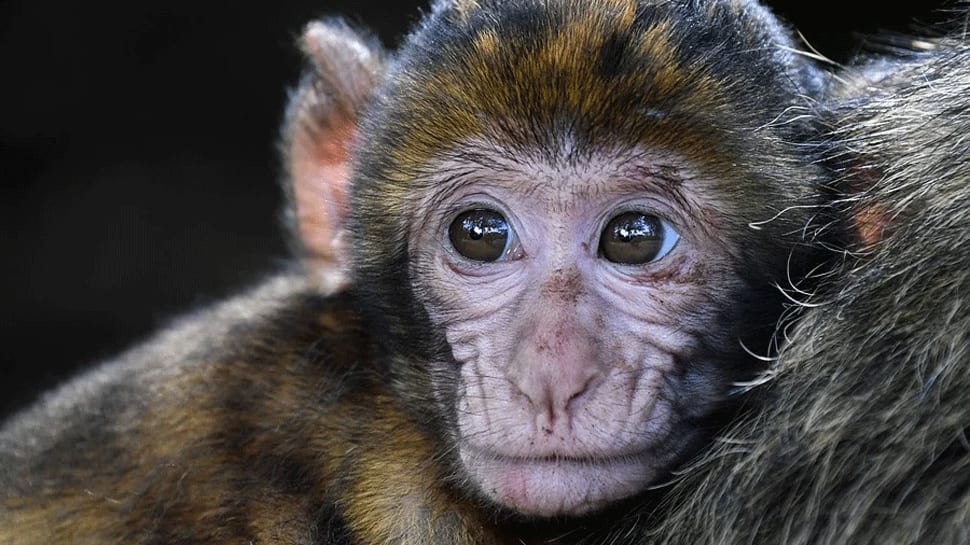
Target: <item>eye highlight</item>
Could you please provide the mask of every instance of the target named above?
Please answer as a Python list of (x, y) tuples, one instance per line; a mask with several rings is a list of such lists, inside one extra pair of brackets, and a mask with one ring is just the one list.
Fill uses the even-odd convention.
[(654, 215), (637, 211), (620, 213), (609, 221), (601, 234), (599, 249), (600, 254), (610, 262), (621, 264), (639, 265), (659, 260), (669, 253), (675, 246), (680, 235), (666, 222)]
[(512, 237), (512, 230), (506, 218), (498, 212), (488, 209), (473, 209), (460, 213), (451, 224), (449, 228), (449, 238), (452, 245), (458, 253), (469, 259), (482, 262), (492, 262), (497, 260), (507, 253)]

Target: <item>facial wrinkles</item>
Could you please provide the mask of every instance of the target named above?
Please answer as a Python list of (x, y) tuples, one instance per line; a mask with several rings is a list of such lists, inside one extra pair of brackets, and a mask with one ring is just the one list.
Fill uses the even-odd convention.
[[(608, 374), (587, 412), (577, 415), (577, 424), (596, 424), (585, 419), (605, 408), (597, 406), (616, 400), (626, 400), (626, 412), (616, 414), (624, 418), (624, 429), (631, 434), (647, 432), (653, 427), (647, 420), (651, 415), (660, 389), (666, 386), (663, 377), (673, 370), (676, 359), (683, 356), (695, 342), (694, 336), (680, 328), (674, 319), (670, 319), (663, 323), (656, 321), (647, 322), (635, 316), (616, 312), (614, 306), (602, 302), (596, 306), (598, 314), (594, 319), (594, 323), (603, 325), (596, 330), (600, 340), (602, 353), (607, 358)], [(641, 307), (641, 312), (650, 313), (650, 305)], [(598, 309), (611, 309), (608, 314)]]
[[(449, 258), (442, 249), (429, 252), (442, 266), (427, 267), (436, 272), (428, 287), (439, 294), (424, 300), (434, 322), (444, 326), (446, 338), (460, 367), (459, 422), (462, 436), (476, 444), (531, 454), (595, 453), (606, 444), (635, 450), (659, 439), (669, 427), (671, 408), (663, 389), (670, 387), (668, 377), (696, 344), (695, 332), (684, 326), (684, 316), (702, 314), (719, 299), (691, 281), (687, 273), (697, 256), (682, 257), (681, 269), (664, 281), (625, 282), (605, 277), (594, 246), (596, 238), (580, 243), (595, 228), (587, 221), (590, 211), (608, 201), (609, 190), (621, 187), (657, 199), (648, 186), (666, 181), (613, 180), (621, 167), (609, 160), (562, 168), (539, 162), (527, 166), (503, 164), (505, 156), (487, 162), (492, 168), (475, 171), (466, 165), (448, 165), (444, 171), (463, 171), (463, 176), (448, 180), (449, 189), (459, 195), (475, 191), (481, 183), (522, 218), (524, 224), (512, 225), (521, 234), (526, 258), (519, 262), (494, 265), (497, 271), (506, 266), (510, 272), (493, 277), (466, 276), (444, 266)], [(587, 342), (595, 338), (594, 363), (604, 367), (602, 382), (571, 417), (571, 429), (552, 438), (542, 437), (530, 408), (508, 376), (510, 362), (516, 362), (516, 339), (545, 313), (572, 317)], [(554, 277), (573, 270), (575, 282), (558, 281), (575, 287), (556, 292)], [(436, 206), (451, 206), (452, 194), (423, 198)], [(421, 245), (433, 248), (442, 234), (423, 232)], [(674, 177), (678, 169), (665, 163), (664, 176)], [(668, 190), (681, 191), (683, 183)]]
[[(673, 367), (676, 354), (666, 351), (658, 339), (684, 339), (674, 349), (684, 350), (688, 337), (677, 332), (673, 324), (661, 326), (628, 320), (605, 311), (611, 307), (600, 299), (569, 285), (582, 286), (577, 274), (574, 282), (566, 278), (545, 283), (546, 289), (523, 296), (527, 301), (518, 313), (508, 313), (502, 318), (512, 320), (511, 331), (529, 331), (531, 324), (545, 322), (553, 324), (539, 335), (554, 336), (558, 328), (571, 327), (585, 338), (574, 342), (592, 342), (596, 345), (592, 356), (604, 369), (604, 378), (582, 408), (573, 415), (569, 431), (550, 440), (544, 439), (528, 406), (523, 403), (508, 377), (507, 361), (517, 365), (547, 365), (555, 361), (522, 362), (514, 339), (507, 337), (495, 344), (491, 335), (475, 335), (473, 323), (451, 324), (448, 329), (454, 339), (463, 335), (476, 339), (473, 353), (478, 359), (468, 361), (462, 369), (462, 379), (468, 386), (467, 392), (477, 392), (476, 399), (464, 399), (460, 419), (463, 435), (476, 444), (502, 448), (506, 454), (515, 454), (519, 447), (502, 446), (510, 443), (522, 445), (521, 455), (554, 454), (578, 455), (582, 453), (611, 455), (643, 449), (643, 442), (658, 438), (665, 428), (662, 416), (670, 413), (668, 407), (657, 407), (660, 391), (665, 385), (663, 378)], [(602, 452), (601, 444), (612, 444), (617, 452)], [(466, 353), (456, 346), (455, 351), (460, 360)], [(589, 332), (597, 323), (604, 326)], [(522, 342), (537, 341), (529, 336)], [(572, 314), (573, 318), (557, 317)]]

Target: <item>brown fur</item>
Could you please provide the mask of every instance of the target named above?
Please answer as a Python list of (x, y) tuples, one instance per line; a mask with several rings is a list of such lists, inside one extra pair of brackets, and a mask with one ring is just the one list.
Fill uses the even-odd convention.
[[(445, 348), (413, 296), (404, 244), (422, 189), (414, 176), (430, 158), (476, 138), (513, 153), (558, 154), (575, 145), (567, 160), (578, 161), (610, 146), (673, 149), (702, 168), (714, 194), (722, 196), (723, 235), (740, 265), (756, 255), (774, 257), (773, 270), (784, 265), (790, 249), (785, 235), (802, 224), (796, 213), (752, 234), (747, 222), (766, 220), (792, 201), (810, 198), (822, 171), (801, 147), (811, 128), (799, 114), (812, 106), (801, 94), (820, 91), (820, 75), (777, 43), (790, 37), (763, 8), (745, 0), (704, 3), (618, 0), (500, 1), (439, 2), (386, 73), (381, 48), (339, 21), (310, 26), (301, 45), (311, 64), (288, 109), (282, 142), (289, 176), (290, 220), (307, 274), (279, 277), (248, 294), (185, 320), (154, 340), (72, 382), (0, 428), (0, 542), (6, 545), (136, 543), (474, 544), (577, 541), (584, 536), (605, 535), (615, 526), (610, 517), (533, 524), (486, 504), (462, 480), (450, 440), (455, 408), (442, 409), (433, 388), (443, 388), (452, 370), (431, 367)], [(346, 289), (344, 231), (350, 231), (354, 255), (352, 288)], [(749, 268), (748, 283), (770, 290), (766, 270)]]
[[(106, 364), (80, 400), (73, 384), (50, 396), (48, 402), (19, 417), (3, 434), (0, 542), (8, 545), (134, 543), (348, 543), (352, 532), (355, 543), (431, 543), (441, 534), (457, 543), (499, 543), (482, 536), (480, 515), (446, 489), (429, 442), (384, 387), (379, 372), (361, 367), (374, 359), (368, 334), (362, 330), (351, 296), (320, 297), (299, 278), (281, 276), (255, 292), (190, 319), (120, 361)], [(50, 421), (54, 427), (70, 418), (71, 429), (44, 434), (32, 427), (38, 421)], [(142, 386), (123, 395), (133, 379)], [(172, 360), (173, 346), (185, 357)], [(219, 332), (207, 326), (218, 322)]]
[[(191, 317), (141, 347), (63, 387), (0, 428), (0, 543), (13, 545), (130, 543), (483, 544), (530, 543), (785, 544), (967, 543), (970, 524), (970, 497), (965, 368), (967, 263), (962, 234), (966, 212), (966, 152), (967, 51), (958, 45), (924, 61), (918, 59), (899, 76), (836, 103), (839, 160), (878, 168), (884, 175), (867, 193), (838, 211), (859, 219), (875, 214), (877, 230), (857, 225), (865, 249), (825, 282), (826, 305), (804, 311), (755, 406), (672, 488), (658, 507), (650, 493), (589, 519), (535, 523), (519, 521), (465, 494), (439, 435), (448, 422), (435, 421), (422, 372), (403, 324), (384, 320), (371, 292), (320, 293), (320, 282), (286, 274), (237, 299)], [(433, 130), (423, 134), (404, 127), (393, 157), (397, 176), (441, 148), (440, 140), (490, 132), (471, 111), (488, 110), (491, 120), (524, 115), (508, 87), (464, 84), (500, 69), (497, 60), (515, 58), (511, 70), (534, 94), (521, 107), (554, 104), (590, 117), (613, 92), (681, 93), (700, 131), (707, 114), (737, 120), (724, 98), (733, 86), (679, 60), (670, 24), (660, 21), (644, 34), (638, 54), (667, 59), (657, 72), (608, 83), (581, 68), (588, 49), (603, 50), (603, 28), (625, 28), (633, 2), (602, 0), (602, 17), (581, 25), (582, 3), (566, 3), (565, 24), (577, 39), (553, 38), (520, 55), (515, 45), (484, 29), (471, 42), (478, 60), (407, 88), (427, 95), (406, 105), (411, 116), (433, 116)], [(371, 87), (314, 75), (302, 86), (286, 132), (289, 154), (332, 166), (353, 149), (357, 113), (369, 105)], [(402, 214), (404, 177), (369, 202), (372, 220), (391, 235), (368, 239), (363, 259), (375, 262), (403, 239), (382, 213)], [(328, 256), (344, 218), (308, 215), (297, 222), (317, 236), (303, 240), (318, 268), (340, 264)], [(771, 131), (771, 126), (719, 127), (686, 148), (708, 163), (722, 166), (731, 156), (707, 149), (733, 129)], [(326, 174), (318, 192), (342, 195), (345, 171), (307, 169)], [(552, 96), (540, 80), (547, 69), (571, 73), (568, 84)], [(455, 25), (473, 20), (482, 3), (468, 0), (454, 7)], [(754, 151), (764, 159), (792, 144), (776, 135)], [(315, 89), (340, 96), (320, 109), (304, 107)], [(385, 281), (385, 303), (398, 303), (405, 286)], [(791, 154), (778, 165), (779, 177), (806, 161)], [(723, 2), (708, 8), (737, 16), (743, 2)], [(306, 47), (311, 58), (326, 58), (334, 44)], [(733, 191), (736, 198), (762, 195), (747, 185)], [(305, 125), (307, 115), (327, 122)], [(688, 140), (690, 130), (671, 133)], [(767, 202), (765, 211), (787, 203)], [(294, 167), (295, 184), (305, 176)]]

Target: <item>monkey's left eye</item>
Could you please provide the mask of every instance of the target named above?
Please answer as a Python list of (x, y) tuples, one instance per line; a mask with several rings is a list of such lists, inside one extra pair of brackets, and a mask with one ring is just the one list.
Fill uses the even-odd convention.
[(623, 213), (610, 220), (601, 235), (599, 248), (601, 255), (611, 262), (623, 264), (643, 264), (659, 260), (671, 251), (679, 239), (678, 233), (666, 222), (651, 214), (633, 211)]
[(506, 254), (512, 237), (511, 227), (503, 215), (493, 210), (485, 209), (472, 209), (459, 214), (449, 227), (449, 238), (454, 248), (463, 256), (476, 261), (487, 262), (496, 261)]

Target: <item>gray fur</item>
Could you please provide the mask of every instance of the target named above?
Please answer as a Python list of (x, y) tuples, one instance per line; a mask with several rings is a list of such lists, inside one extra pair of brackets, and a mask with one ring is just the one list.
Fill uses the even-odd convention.
[(884, 238), (869, 245), (863, 237), (811, 304), (820, 306), (802, 309), (790, 334), (791, 341), (770, 373), (758, 407), (739, 422), (676, 484), (657, 528), (643, 529), (646, 543), (784, 543), (788, 545), (965, 544), (970, 542), (970, 344), (970, 250), (970, 48), (964, 43), (947, 43), (937, 51), (896, 62), (896, 71), (884, 71), (885, 60), (846, 72), (876, 80), (851, 80), (834, 101), (835, 158), (847, 188), (864, 188), (836, 203), (840, 213), (857, 218), (860, 234), (874, 227)]

